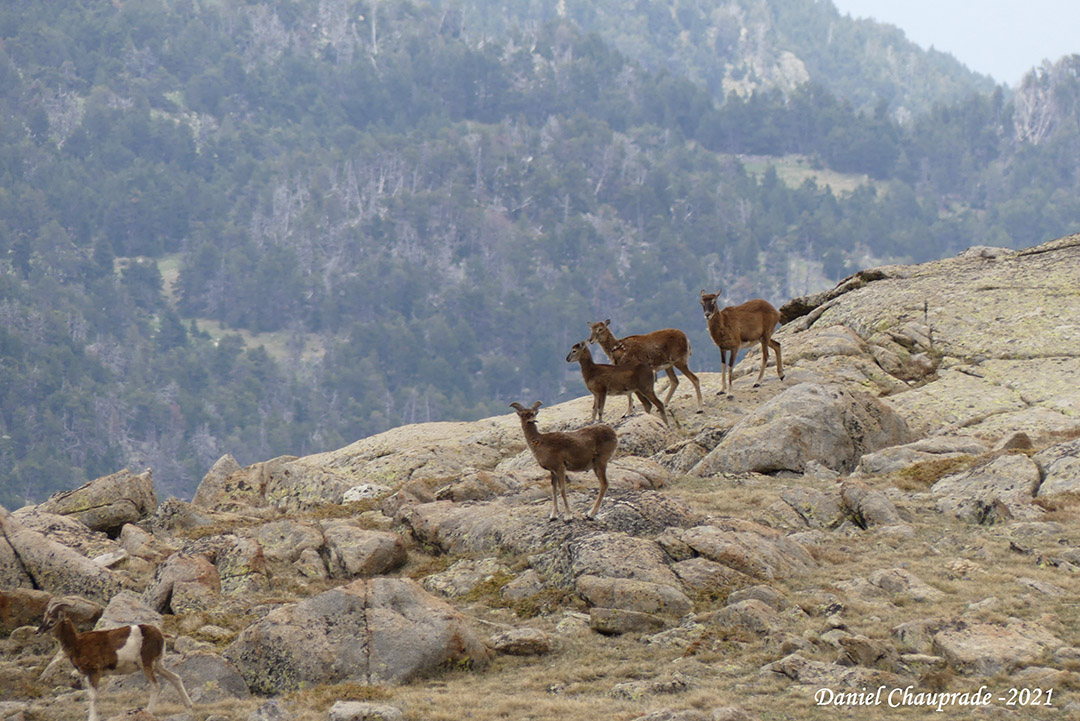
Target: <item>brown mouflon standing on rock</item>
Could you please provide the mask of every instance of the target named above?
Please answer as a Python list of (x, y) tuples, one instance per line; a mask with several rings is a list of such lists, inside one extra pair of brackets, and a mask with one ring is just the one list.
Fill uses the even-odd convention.
[(608, 425), (596, 424), (568, 432), (539, 433), (536, 423), (537, 410), (543, 404), (538, 400), (529, 409), (516, 402), (511, 404), (519, 416), (527, 445), (541, 467), (550, 472), (552, 487), (552, 510), (548, 520), (554, 520), (559, 517), (557, 495), (561, 494), (567, 514), (566, 522), (574, 518), (566, 497), (566, 472), (593, 470), (600, 484), (599, 493), (594, 505), (586, 517), (590, 519), (594, 518), (600, 506), (608, 486), (606, 471), (608, 463), (617, 448), (618, 440), (615, 431)]
[(667, 415), (663, 404), (656, 395), (653, 388), (655, 376), (652, 369), (647, 363), (639, 362), (623, 365), (599, 364), (594, 362), (586, 341), (581, 341), (572, 347), (566, 358), (567, 362), (579, 361), (584, 381), (594, 400), (591, 421), (602, 420), (607, 395), (637, 395), (648, 414), (655, 405), (663, 423), (668, 426)]
[(177, 691), (185, 707), (191, 709), (192, 703), (179, 676), (163, 666), (165, 642), (163, 633), (153, 625), (143, 624), (79, 633), (67, 615), (67, 610), (73, 606), (63, 599), (52, 599), (37, 630), (39, 634), (51, 632), (57, 637), (65, 654), (86, 681), (89, 698), (89, 721), (98, 721), (96, 703), (100, 679), (105, 675), (127, 674), (142, 671), (151, 687), (150, 698), (147, 710), (152, 713), (156, 710), (160, 689), (155, 672), (167, 680)]
[(708, 294), (701, 290), (701, 303), (711, 337), (720, 350), (722, 363), (722, 393), (727, 392), (729, 398), (733, 398), (733, 385), (732, 372), (737, 353), (744, 344), (760, 341), (762, 352), (762, 364), (754, 387), (758, 387), (762, 381), (768, 358), (768, 348), (775, 351), (777, 372), (780, 379), (784, 378), (780, 344), (771, 337), (780, 319), (780, 313), (769, 303), (762, 299), (755, 299), (739, 305), (718, 309), (716, 301), (720, 293)]
[[(610, 329), (610, 319), (600, 322), (589, 322), (590, 334), (588, 343), (599, 343), (612, 362), (618, 365), (645, 362), (656, 372), (665, 370), (669, 379), (664, 404), (668, 405), (679, 382), (674, 369), (680, 370), (693, 385), (697, 396), (698, 412), (702, 411), (702, 399), (698, 377), (688, 368), (688, 360), (691, 353), (690, 343), (685, 333), (676, 329), (664, 329), (645, 334), (630, 335), (618, 340)], [(632, 412), (632, 396), (628, 395), (628, 401)]]

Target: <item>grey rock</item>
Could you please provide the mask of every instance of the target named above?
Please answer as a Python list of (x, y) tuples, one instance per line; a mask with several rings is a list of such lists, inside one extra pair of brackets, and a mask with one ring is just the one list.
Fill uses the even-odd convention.
[(43, 512), (72, 516), (91, 529), (102, 531), (118, 531), (126, 523), (134, 523), (146, 517), (154, 511), (158, 504), (151, 471), (147, 470), (140, 474), (134, 474), (126, 470), (91, 481), (76, 489), (55, 494), (38, 507)]
[[(79, 553), (48, 538), (24, 526), (5, 509), (0, 506), (0, 537), (7, 542), (0, 545), (0, 577), (5, 577), (21, 585), (32, 586), (57, 595), (77, 595), (104, 604), (111, 596), (132, 585), (124, 576), (103, 568)], [(21, 575), (15, 568), (22, 568)]]
[(407, 559), (407, 553), (404, 541), (398, 534), (384, 531), (376, 531), (359, 528), (346, 521), (335, 521), (323, 524), (323, 533), (329, 553), (329, 568), (332, 576), (340, 578), (369, 577), (386, 573), (403, 565)]
[(1076, 439), (1049, 447), (1034, 455), (1032, 459), (1042, 472), (1043, 479), (1037, 494), (1040, 498), (1054, 494), (1080, 491), (1080, 439)]
[(887, 448), (862, 456), (855, 472), (860, 475), (889, 474), (919, 463), (949, 459), (957, 459), (972, 456), (980, 456), (990, 451), (989, 447), (977, 439), (969, 436), (936, 436), (922, 439), (906, 444)]
[(677, 587), (633, 579), (601, 577), (589, 575), (581, 575), (577, 581), (577, 591), (593, 605), (608, 608), (658, 615), (682, 616), (693, 610), (693, 603)]
[(1014, 619), (1003, 625), (984, 623), (969, 624), (961, 623), (937, 632), (933, 638), (933, 652), (943, 657), (957, 673), (984, 676), (992, 676), (999, 673), (1010, 673), (1019, 668), (1033, 664), (1047, 653), (1051, 653), (1065, 644), (1037, 624)]
[(241, 469), (240, 465), (231, 454), (227, 454), (218, 459), (204, 477), (198, 487), (191, 501), (192, 505), (202, 508), (209, 509), (216, 508), (219, 502), (224, 498), (226, 480), (229, 475)]
[[(191, 699), (195, 704), (211, 704), (230, 699), (245, 699), (251, 696), (246, 682), (234, 665), (218, 654), (208, 651), (198, 651), (184, 655), (179, 661), (173, 656), (166, 657), (166, 666), (181, 677)], [(148, 692), (148, 685), (142, 674), (131, 674), (116, 678), (109, 687), (110, 692), (131, 691)], [(163, 693), (162, 700), (171, 703), (179, 703), (179, 698), (169, 684), (162, 684)]]
[(226, 650), (225, 657), (235, 664), (255, 693), (278, 693), (307, 685), (352, 682), (370, 685), (402, 683), (446, 663), (469, 662), (480, 665), (488, 659), (487, 649), (458, 612), (444, 602), (425, 592), (417, 583), (406, 579), (380, 577), (363, 579), (274, 610), (246, 628)]
[(282, 701), (278, 699), (271, 699), (250, 714), (245, 721), (293, 721), (295, 715), (290, 712)]
[(386, 704), (378, 704), (365, 702), (345, 701), (338, 701), (330, 708), (326, 721), (401, 721), (404, 717), (399, 708)]
[(853, 522), (861, 528), (868, 528), (902, 524), (903, 520), (897, 508), (882, 491), (870, 488), (861, 482), (853, 479), (843, 483), (841, 487), (841, 497), (844, 509)]
[(756, 409), (750, 416), (736, 424), (716, 447), (691, 471), (694, 475), (707, 476), (722, 472), (736, 473), (749, 471), (767, 473), (786, 470), (802, 474), (810, 461), (816, 461), (834, 470), (851, 471), (863, 455), (886, 447), (906, 443), (910, 438), (905, 421), (889, 407), (873, 396), (836, 384), (802, 383), (785, 390)]
[(422, 581), (423, 587), (428, 591), (450, 597), (455, 597), (465, 595), (485, 582), (501, 575), (509, 576), (510, 569), (493, 558), (477, 560), (464, 559), (456, 562), (449, 568), (443, 572), (425, 577)]
[(143, 593), (143, 601), (156, 611), (178, 614), (210, 608), (217, 603), (221, 590), (220, 577), (216, 567), (203, 555), (178, 553), (171, 556), (156, 570), (153, 580)]
[(844, 521), (844, 515), (838, 494), (827, 494), (811, 488), (796, 487), (783, 490), (780, 498), (796, 512), (806, 527), (827, 529), (834, 528)]
[[(1025, 455), (1013, 454), (998, 457), (989, 462), (962, 473), (945, 477), (934, 484), (930, 490), (940, 497), (937, 506), (940, 511), (968, 521), (987, 523), (989, 513), (994, 512), (995, 504), (1002, 504), (1011, 516), (1019, 518), (1037, 518), (1042, 511), (1030, 504), (1041, 481), (1039, 467)], [(995, 511), (1000, 517), (1003, 511)]]
[(771, 580), (800, 574), (815, 567), (816, 563), (803, 546), (772, 530), (751, 522), (732, 519), (713, 522), (720, 525), (699, 526), (681, 531), (678, 537), (696, 552), (707, 559), (721, 564), (759, 580)]
[(771, 607), (758, 599), (746, 599), (734, 603), (711, 615), (708, 622), (725, 628), (740, 630), (758, 636), (766, 637), (775, 635), (781, 631), (784, 625), (781, 616)]
[(521, 628), (498, 633), (488, 638), (488, 645), (498, 653), (521, 656), (544, 655), (551, 652), (553, 646), (549, 636), (539, 629)]

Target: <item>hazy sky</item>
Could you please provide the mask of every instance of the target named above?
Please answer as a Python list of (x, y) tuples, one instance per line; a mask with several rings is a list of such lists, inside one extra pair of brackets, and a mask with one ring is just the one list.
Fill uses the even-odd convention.
[(1080, 0), (831, 0), (841, 13), (857, 18), (870, 18), (899, 27), (909, 39), (924, 48), (932, 47), (952, 55), (972, 70), (992, 77), (999, 83), (1015, 86), (1026, 72), (1046, 59), (1056, 61), (1062, 56), (1080, 52)]

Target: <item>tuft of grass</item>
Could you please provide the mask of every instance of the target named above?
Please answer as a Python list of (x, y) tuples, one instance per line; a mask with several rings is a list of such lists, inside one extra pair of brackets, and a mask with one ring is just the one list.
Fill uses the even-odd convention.
[(370, 702), (385, 701), (393, 697), (393, 692), (388, 688), (381, 686), (372, 686), (351, 682), (343, 682), (330, 685), (323, 684), (290, 693), (285, 696), (286, 703), (297, 708), (325, 711), (338, 701), (365, 701)]
[(967, 470), (972, 467), (976, 459), (971, 456), (954, 457), (925, 461), (913, 464), (891, 474), (891, 479), (894, 485), (901, 490), (912, 492), (922, 492), (927, 490), (935, 483), (945, 477)]
[(506, 572), (498, 572), (493, 574), (465, 594), (461, 599), (467, 603), (482, 603), (494, 608), (502, 602), (500, 592), (508, 583), (514, 579), (514, 575)]
[(502, 606), (510, 609), (522, 619), (527, 619), (550, 615), (564, 609), (570, 609), (584, 613), (587, 609), (587, 603), (579, 596), (571, 592), (555, 588), (548, 588), (526, 598), (512, 601), (500, 600)]

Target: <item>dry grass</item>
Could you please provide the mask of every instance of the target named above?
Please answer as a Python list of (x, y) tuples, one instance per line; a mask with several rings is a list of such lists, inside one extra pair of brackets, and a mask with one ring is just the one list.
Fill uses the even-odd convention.
[(888, 477), (896, 487), (902, 490), (912, 492), (922, 492), (927, 490), (938, 481), (947, 476), (963, 472), (975, 465), (977, 458), (970, 456), (936, 459), (912, 464), (892, 474)]

